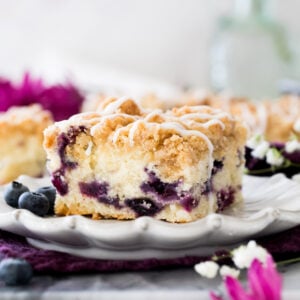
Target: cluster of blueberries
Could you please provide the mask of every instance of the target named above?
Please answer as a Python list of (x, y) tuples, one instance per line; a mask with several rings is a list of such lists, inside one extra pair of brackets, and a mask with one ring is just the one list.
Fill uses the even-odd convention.
[(14, 180), (4, 191), (4, 198), (7, 204), (15, 208), (19, 208), (26, 209), (39, 216), (43, 216), (49, 214), (54, 214), (54, 204), (56, 196), (56, 189), (52, 186), (41, 187), (37, 190), (33, 192), (30, 192), (28, 187)]
[[(56, 189), (51, 186), (43, 187), (33, 192), (30, 192), (28, 187), (14, 180), (4, 191), (4, 198), (7, 204), (15, 208), (19, 208), (26, 209), (39, 216), (43, 216), (49, 214), (54, 214), (54, 204), (56, 196)], [(10, 286), (26, 284), (30, 281), (33, 275), (33, 271), (32, 267), (25, 259), (15, 258), (7, 258), (0, 261), (0, 280), (4, 282), (6, 285)]]

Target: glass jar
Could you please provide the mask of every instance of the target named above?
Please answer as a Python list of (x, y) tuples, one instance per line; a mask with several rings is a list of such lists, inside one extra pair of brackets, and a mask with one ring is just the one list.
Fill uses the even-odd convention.
[(258, 99), (265, 97), (275, 97), (278, 93), (278, 82), (282, 79), (290, 76), (291, 68), (293, 62), (293, 58), (288, 45), (286, 33), (282, 25), (278, 23), (271, 13), (270, 4), (271, 0), (235, 0), (234, 14), (222, 17), (218, 21), (211, 51), (211, 84), (213, 89), (217, 91), (229, 91), (238, 96), (245, 96)]

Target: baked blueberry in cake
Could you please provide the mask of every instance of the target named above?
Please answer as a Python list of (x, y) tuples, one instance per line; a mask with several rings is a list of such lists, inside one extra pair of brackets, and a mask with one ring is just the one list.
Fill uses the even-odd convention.
[(133, 100), (126, 98), (116, 99), (112, 98), (105, 101), (97, 112), (84, 113), (76, 115), (65, 121), (57, 122), (45, 130), (44, 146), (47, 153), (48, 168), (52, 175), (52, 180), (58, 192), (55, 205), (55, 212), (59, 215), (68, 215), (72, 214), (89, 215), (96, 218), (134, 219), (140, 216), (148, 216), (171, 222), (189, 222), (203, 217), (212, 212), (219, 212), (230, 206), (236, 205), (242, 201), (241, 184), (244, 161), (243, 155), (247, 132), (246, 127), (228, 114), (206, 106), (182, 107), (163, 112), (159, 110), (145, 111)]
[(42, 109), (41, 105), (35, 105), (20, 107), (13, 107), (4, 113), (0, 113), (0, 185), (11, 181), (23, 173), (32, 176), (38, 176), (43, 174), (45, 170), (46, 154), (43, 148), (43, 130), (49, 125), (53, 123), (51, 115), (48, 111)]

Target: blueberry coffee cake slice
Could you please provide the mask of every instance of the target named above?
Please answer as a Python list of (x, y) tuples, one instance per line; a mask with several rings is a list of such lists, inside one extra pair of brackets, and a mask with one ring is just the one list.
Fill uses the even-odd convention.
[(43, 174), (45, 170), (46, 154), (43, 148), (43, 130), (49, 125), (53, 123), (51, 115), (48, 111), (42, 109), (40, 105), (35, 104), (35, 105), (20, 107), (13, 107), (4, 113), (0, 113), (0, 185), (11, 181), (23, 173), (32, 176), (38, 176)]
[(212, 212), (219, 212), (242, 201), (241, 190), (241, 183), (244, 161), (244, 147), (247, 135), (247, 129), (241, 122), (237, 121), (228, 114), (205, 106), (183, 107), (164, 112), (159, 110), (145, 111), (133, 100), (127, 98), (111, 99), (105, 101), (101, 108), (96, 112), (78, 114), (65, 121), (56, 123), (45, 130), (44, 146), (47, 152), (48, 168), (52, 175), (52, 180), (59, 194), (55, 204), (55, 210), (58, 215), (68, 215), (72, 214), (89, 215), (96, 218), (134, 219), (140, 216), (148, 216), (171, 222), (189, 222), (203, 217)]

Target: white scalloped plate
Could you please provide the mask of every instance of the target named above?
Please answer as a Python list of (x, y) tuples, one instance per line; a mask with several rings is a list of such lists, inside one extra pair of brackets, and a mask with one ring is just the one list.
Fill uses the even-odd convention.
[[(142, 217), (132, 221), (100, 220), (96, 221), (81, 216), (51, 217), (41, 218), (28, 211), (20, 209), (14, 209), (8, 206), (3, 199), (2, 192), (3, 186), (0, 190), (0, 229), (15, 233), (26, 237), (29, 243), (40, 248), (64, 252), (79, 256), (102, 259), (124, 259), (133, 260), (149, 258), (172, 258), (190, 255), (205, 255), (224, 246), (230, 247), (247, 239), (279, 232), (291, 228), (300, 224), (300, 184), (288, 179), (283, 175), (279, 174), (268, 178), (244, 176), (243, 193), (245, 200), (245, 206), (239, 210), (228, 211), (224, 214), (212, 214), (203, 219), (188, 224), (172, 224), (146, 217)], [(19, 180), (32, 189), (49, 184), (49, 178), (35, 179), (22, 175)]]

